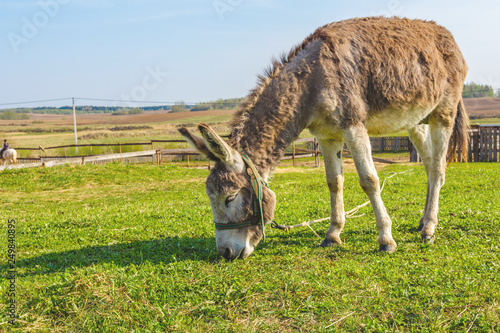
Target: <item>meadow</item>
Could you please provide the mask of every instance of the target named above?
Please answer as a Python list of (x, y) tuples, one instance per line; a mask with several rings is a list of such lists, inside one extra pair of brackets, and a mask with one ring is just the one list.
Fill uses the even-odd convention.
[[(426, 183), (423, 166), (416, 164), (391, 165), (378, 172), (382, 180), (394, 172), (399, 173), (388, 180), (382, 196), (393, 221), (393, 234), (399, 249), (391, 255), (379, 253), (374, 215), (369, 205), (359, 212), (365, 215), (347, 220), (341, 247), (319, 248), (320, 240), (307, 228), (284, 232), (267, 227), (267, 238), (247, 260), (227, 261), (217, 256), (210, 205), (204, 190), (207, 168), (182, 168), (176, 165), (132, 165), (115, 163), (104, 165), (91, 165), (3, 171), (0, 177), (0, 192), (2, 224), (4, 231), (8, 220), (16, 220), (17, 269), (16, 297), (18, 318), (14, 326), (7, 323), (8, 281), (4, 278), (8, 267), (5, 256), (1, 256), (0, 330), (4, 332), (187, 332), (375, 332), (398, 331), (441, 332), (488, 332), (500, 330), (499, 219), (499, 165), (491, 163), (451, 164), (441, 196), (440, 220), (434, 244), (422, 244), (416, 228), (424, 206)], [(303, 221), (329, 216), (329, 197), (323, 168), (279, 167), (269, 183), (278, 198), (275, 220), (281, 224), (295, 224)], [(347, 167), (344, 193), (346, 211), (368, 200), (359, 186), (356, 173)], [(312, 226), (322, 237), (329, 226), (325, 223)], [(2, 232), (1, 251), (7, 248), (6, 233)]]

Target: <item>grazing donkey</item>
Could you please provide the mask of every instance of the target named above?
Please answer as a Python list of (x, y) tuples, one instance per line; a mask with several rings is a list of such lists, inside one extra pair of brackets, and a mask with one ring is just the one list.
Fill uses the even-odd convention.
[(273, 219), (276, 198), (265, 182), (284, 154), (285, 149), (306, 127), (319, 141), (324, 158), (327, 182), (331, 198), (331, 224), (321, 245), (325, 247), (341, 243), (340, 235), (345, 223), (343, 196), (343, 180), (342, 150), (344, 141), (351, 152), (359, 177), (360, 185), (369, 198), (375, 213), (380, 251), (393, 252), (397, 248), (391, 233), (391, 220), (381, 199), (379, 181), (371, 156), (370, 135), (381, 135), (406, 129), (421, 156), (428, 179), (426, 204), (419, 228), (423, 241), (433, 241), (437, 221), (439, 192), (444, 183), (447, 156), (458, 151), (462, 158), (466, 153), (468, 119), (461, 97), (467, 66), (460, 50), (450, 32), (433, 22), (395, 18), (378, 17), (346, 20), (329, 24), (319, 28), (279, 61), (274, 60), (272, 65), (260, 79), (257, 87), (251, 92), (232, 120), (231, 144), (227, 144), (207, 124), (198, 124), (202, 138), (193, 135), (184, 128), (179, 131), (202, 154), (216, 162), (206, 182), (206, 191), (210, 199), (216, 230), (217, 253), (228, 259), (245, 258), (251, 254), (263, 235), (264, 224)]

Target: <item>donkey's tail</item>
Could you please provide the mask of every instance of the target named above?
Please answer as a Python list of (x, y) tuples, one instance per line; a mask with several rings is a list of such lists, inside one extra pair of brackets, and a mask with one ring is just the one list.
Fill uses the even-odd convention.
[(450, 138), (447, 156), (448, 156), (448, 163), (453, 162), (455, 158), (459, 161), (467, 162), (468, 158), (468, 139), (469, 119), (462, 99), (461, 98), (458, 104), (458, 108), (454, 126), (452, 134)]

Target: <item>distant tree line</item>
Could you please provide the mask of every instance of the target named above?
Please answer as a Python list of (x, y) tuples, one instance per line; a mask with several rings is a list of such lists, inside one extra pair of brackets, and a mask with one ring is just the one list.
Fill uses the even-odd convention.
[(178, 102), (177, 102), (172, 106), (171, 111), (172, 113), (181, 112), (185, 112), (189, 111), (188, 106), (183, 102), (185, 101), (180, 101)]
[(240, 104), (244, 99), (245, 98), (233, 98), (231, 99), (218, 99), (215, 101), (206, 102), (200, 103), (195, 104), (191, 109), (191, 111), (195, 111), (218, 110), (229, 110), (238, 108)]
[(496, 94), (495, 91), (493, 87), (489, 85), (477, 84), (473, 82), (469, 83), (464, 84), (464, 86), (462, 94), (463, 98), (467, 98), (490, 97), (500, 97), (500, 90), (497, 90)]
[(24, 113), (17, 113), (9, 111), (7, 112), (1, 112), (0, 115), (0, 120), (21, 120), (30, 119), (29, 115)]

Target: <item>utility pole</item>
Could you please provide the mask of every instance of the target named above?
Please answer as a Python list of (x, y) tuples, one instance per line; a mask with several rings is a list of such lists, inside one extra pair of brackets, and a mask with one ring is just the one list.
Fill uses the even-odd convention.
[(73, 109), (74, 127), (75, 145), (75, 152), (77, 156), (78, 154), (78, 150), (77, 143), (78, 145), (77, 138), (77, 133), (76, 116), (75, 100), (74, 96), (72, 99), (73, 105)]

